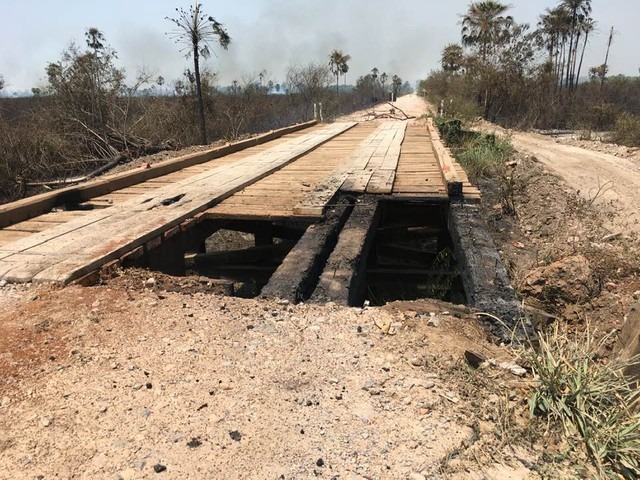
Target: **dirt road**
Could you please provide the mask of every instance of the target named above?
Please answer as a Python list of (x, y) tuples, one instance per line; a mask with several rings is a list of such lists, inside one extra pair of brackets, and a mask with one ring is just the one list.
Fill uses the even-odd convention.
[(416, 117), (411, 121), (419, 121), (421, 116), (428, 112), (429, 106), (422, 97), (415, 94), (410, 94), (398, 98), (396, 102), (390, 103), (385, 102), (378, 104), (371, 108), (358, 111), (352, 113), (338, 118), (337, 121), (356, 121), (361, 122), (373, 120), (376, 116), (390, 114), (393, 106), (398, 110), (393, 115), (400, 120), (404, 118), (403, 112), (410, 117)]
[[(612, 227), (618, 229), (627, 228), (640, 233), (640, 164), (631, 159), (621, 158), (604, 153), (560, 143), (553, 138), (538, 134), (509, 131), (493, 127), (493, 130), (511, 135), (513, 145), (521, 152), (534, 156), (553, 173), (563, 178), (570, 187), (576, 190), (585, 198), (594, 202), (613, 201), (616, 210), (620, 217), (612, 220)], [(483, 124), (482, 129), (486, 131), (491, 128)]]

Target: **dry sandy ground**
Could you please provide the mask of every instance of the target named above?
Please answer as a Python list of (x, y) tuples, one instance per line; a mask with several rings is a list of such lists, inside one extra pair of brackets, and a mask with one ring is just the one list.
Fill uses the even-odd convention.
[(110, 286), (58, 290), (0, 287), (0, 479), (50, 479), (54, 478), (115, 479), (159, 478), (176, 479), (401, 479), (446, 478), (527, 478), (529, 471), (520, 464), (513, 452), (500, 455), (501, 466), (491, 459), (489, 451), (476, 453), (479, 461), (450, 468), (447, 462), (482, 438), (493, 439), (494, 405), (499, 397), (487, 398), (464, 380), (469, 374), (462, 355), (467, 348), (494, 358), (504, 357), (506, 351), (487, 342), (483, 329), (463, 312), (440, 313), (433, 305), (418, 303), (382, 309), (341, 308), (334, 306), (291, 305), (197, 294), (189, 295), (126, 288), (127, 282)]
[(562, 143), (550, 137), (538, 134), (506, 130), (484, 123), (480, 127), (486, 131), (496, 131), (509, 134), (513, 144), (519, 151), (534, 156), (553, 173), (563, 178), (571, 188), (575, 189), (585, 198), (597, 202), (612, 201), (621, 216), (613, 222), (616, 229), (628, 228), (640, 234), (640, 163), (634, 158), (623, 158), (601, 152)]

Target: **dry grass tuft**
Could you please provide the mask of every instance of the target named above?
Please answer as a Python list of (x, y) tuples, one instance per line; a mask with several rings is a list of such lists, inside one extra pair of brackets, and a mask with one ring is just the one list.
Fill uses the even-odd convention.
[(532, 369), (537, 382), (532, 391), (529, 401), (529, 407), (532, 415), (546, 419), (550, 428), (560, 428), (568, 438), (579, 440), (583, 445), (589, 458), (601, 477), (634, 479), (640, 477), (640, 394), (635, 383), (626, 378), (623, 372), (630, 366), (638, 363), (640, 359), (635, 358), (628, 361), (606, 360), (599, 358), (597, 353), (609, 339), (608, 335), (598, 340), (587, 324), (583, 332), (572, 332), (566, 327), (556, 323), (546, 331), (539, 333), (522, 355)]

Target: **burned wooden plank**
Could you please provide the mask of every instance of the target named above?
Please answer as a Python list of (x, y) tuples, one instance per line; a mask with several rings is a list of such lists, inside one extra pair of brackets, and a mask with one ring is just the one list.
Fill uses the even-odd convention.
[(261, 292), (261, 297), (287, 300), (294, 303), (306, 299), (311, 294), (317, 283), (318, 278), (326, 261), (335, 245), (339, 233), (351, 212), (350, 202), (343, 198), (336, 207), (327, 212), (326, 218), (322, 222), (309, 226), (303, 235), (272, 276)]
[(221, 266), (230, 264), (253, 263), (283, 257), (293, 246), (293, 242), (286, 241), (274, 244), (257, 246), (245, 249), (223, 251), (208, 253), (189, 254), (185, 255), (185, 260), (187, 268), (194, 268), (196, 269), (207, 266)]
[(454, 252), (460, 266), (466, 295), (470, 305), (501, 318), (507, 325), (513, 325), (521, 316), (521, 308), (510, 282), (508, 274), (498, 251), (483, 219), (479, 206), (456, 202), (451, 204), (449, 214), (449, 231), (453, 242)]
[(339, 236), (336, 246), (327, 261), (311, 300), (317, 302), (331, 301), (341, 305), (355, 305), (362, 302), (365, 288), (365, 264), (368, 253), (373, 243), (373, 239), (378, 219), (378, 203), (371, 197), (365, 195), (355, 207)]

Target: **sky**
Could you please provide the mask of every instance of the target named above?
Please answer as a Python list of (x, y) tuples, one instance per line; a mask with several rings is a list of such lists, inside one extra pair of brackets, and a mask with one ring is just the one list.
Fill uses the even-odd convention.
[[(221, 86), (255, 77), (264, 69), (273, 83), (283, 82), (288, 66), (306, 64), (310, 62), (327, 63), (329, 53), (336, 48), (353, 56), (347, 81), (351, 82), (374, 68), (413, 82), (426, 77), (429, 71), (438, 68), (441, 51), (446, 44), (460, 41), (460, 15), (468, 9), (469, 0), (245, 0), (221, 1), (201, 0), (205, 12), (224, 24), (233, 40), (228, 52), (218, 49), (205, 66), (218, 74)], [(6, 82), (6, 94), (46, 85), (45, 67), (48, 63), (59, 60), (64, 49), (74, 40), (84, 47), (84, 32), (91, 27), (96, 27), (104, 33), (108, 42), (118, 53), (117, 66), (124, 67), (130, 79), (143, 67), (157, 76), (161, 75), (170, 83), (178, 79), (190, 64), (178, 47), (166, 34), (173, 26), (164, 18), (174, 16), (176, 7), (189, 8), (190, 0), (0, 0), (0, 71)], [(638, 75), (640, 36), (640, 0), (593, 0), (593, 16), (599, 24), (586, 53), (585, 62), (586, 67), (603, 64), (609, 30), (613, 26), (616, 32), (610, 58), (610, 74)], [(536, 25), (539, 16), (545, 9), (556, 5), (559, 0), (510, 0), (510, 13), (518, 21)]]

